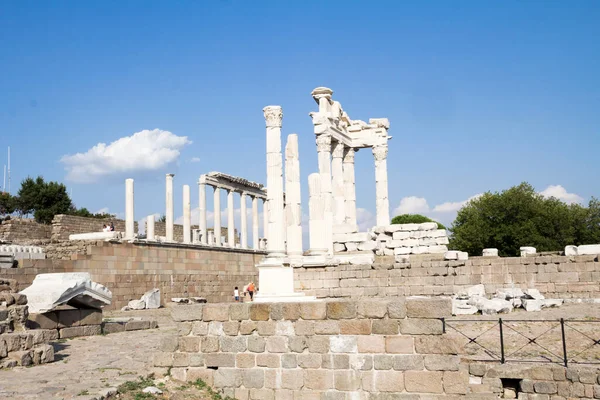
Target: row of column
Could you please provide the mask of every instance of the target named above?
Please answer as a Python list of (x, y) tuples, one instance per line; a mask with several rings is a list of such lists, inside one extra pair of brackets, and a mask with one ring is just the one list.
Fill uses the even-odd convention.
[[(220, 187), (211, 185), (214, 190), (213, 196), (214, 212), (214, 221), (213, 236), (209, 237), (207, 225), (206, 189), (207, 183), (199, 181), (199, 221), (200, 243), (208, 245), (213, 245), (220, 246), (223, 244), (221, 240), (221, 202)], [(248, 248), (247, 202), (248, 195), (252, 202), (252, 237), (253, 239), (252, 248), (256, 250), (261, 248), (259, 233), (259, 228), (258, 197), (241, 192), (240, 197), (241, 204), (240, 244), (241, 248)], [(229, 189), (223, 189), (227, 191), (227, 227), (228, 231), (226, 245), (229, 247), (235, 247), (234, 198), (234, 191)], [(268, 238), (268, 214), (266, 204), (266, 200), (262, 198), (263, 202), (263, 217), (264, 233)]]

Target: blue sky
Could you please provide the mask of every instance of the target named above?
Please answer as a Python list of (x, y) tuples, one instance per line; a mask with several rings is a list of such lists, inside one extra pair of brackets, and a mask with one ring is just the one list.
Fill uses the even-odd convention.
[[(501, 190), (526, 180), (542, 191), (555, 184), (549, 191), (569, 201), (586, 201), (592, 196), (599, 196), (600, 156), (600, 2), (594, 1), (440, 1), (418, 2), (382, 1), (214, 1), (190, 2), (95, 1), (83, 2), (1, 2), (0, 12), (0, 145), (12, 148), (12, 188), (14, 193), (24, 177), (39, 175), (66, 183), (77, 206), (94, 211), (105, 209), (121, 215), (124, 210), (124, 178), (136, 179), (136, 220), (153, 213), (164, 213), (164, 173), (175, 172), (176, 216), (182, 215), (181, 184), (192, 185), (192, 205), (197, 205), (197, 176), (214, 170), (266, 182), (263, 106), (275, 104), (284, 107), (283, 134), (299, 133), (304, 206), (307, 213), (307, 175), (318, 170), (310, 112), (317, 108), (309, 93), (317, 86), (329, 86), (352, 120), (386, 116), (391, 122), (388, 167), (391, 211), (419, 211), (449, 223), (462, 201), (483, 192)], [(357, 201), (363, 225), (371, 223), (375, 205), (373, 156), (368, 150), (357, 153)], [(125, 138), (110, 148), (111, 143), (140, 131), (158, 129), (173, 134), (138, 142), (127, 148)], [(86, 153), (101, 142), (110, 147)], [(3, 149), (0, 162), (6, 163)]]

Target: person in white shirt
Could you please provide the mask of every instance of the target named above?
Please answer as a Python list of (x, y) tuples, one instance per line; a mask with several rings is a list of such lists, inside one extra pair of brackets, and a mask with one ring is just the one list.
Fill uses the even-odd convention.
[(234, 298), (236, 302), (239, 302), (240, 300), (239, 291), (237, 285), (234, 290)]

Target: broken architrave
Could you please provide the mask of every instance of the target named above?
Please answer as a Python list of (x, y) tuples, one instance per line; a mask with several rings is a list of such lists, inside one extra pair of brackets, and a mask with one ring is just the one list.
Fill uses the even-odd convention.
[(43, 313), (51, 311), (57, 307), (65, 304), (79, 308), (93, 308), (98, 309), (111, 304), (112, 296), (111, 291), (101, 284), (92, 281), (89, 273), (51, 273), (47, 274), (40, 274), (36, 276), (31, 286), (20, 292), (27, 296), (29, 309), (29, 313)]

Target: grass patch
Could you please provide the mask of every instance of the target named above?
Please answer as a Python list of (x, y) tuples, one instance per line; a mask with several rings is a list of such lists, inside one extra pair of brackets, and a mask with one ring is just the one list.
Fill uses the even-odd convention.
[(192, 383), (192, 385), (201, 390), (203, 390), (207, 392), (211, 398), (213, 400), (236, 400), (228, 396), (224, 397), (223, 397), (218, 393), (214, 391), (213, 390), (213, 389), (202, 380), (198, 379)]
[(89, 391), (87, 390), (83, 390), (77, 394), (79, 395), (77, 396), (82, 396), (89, 395)]

